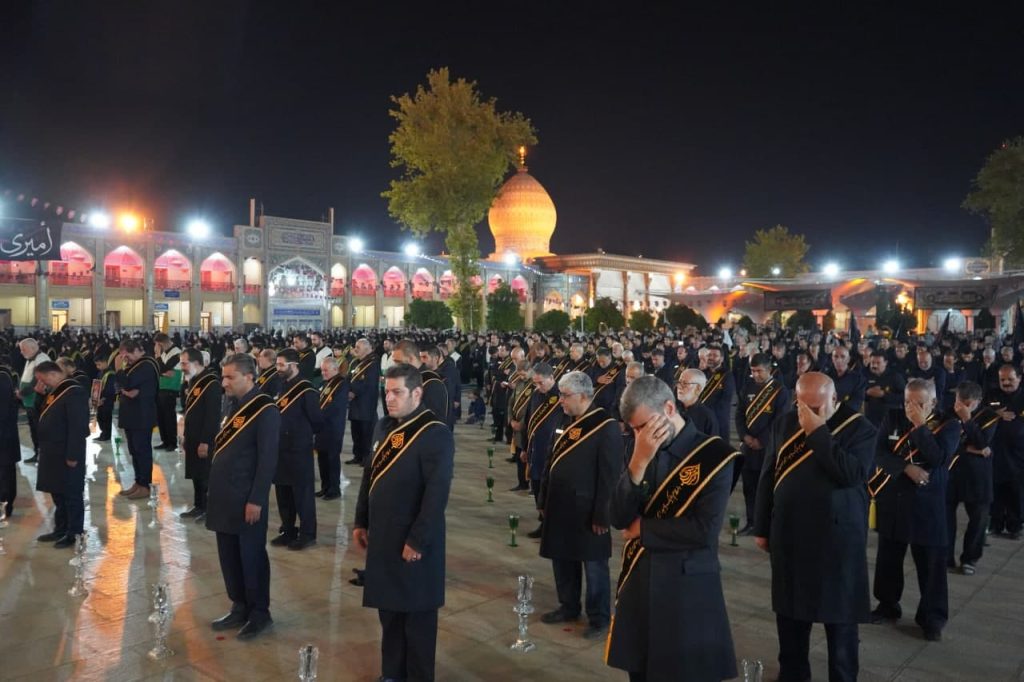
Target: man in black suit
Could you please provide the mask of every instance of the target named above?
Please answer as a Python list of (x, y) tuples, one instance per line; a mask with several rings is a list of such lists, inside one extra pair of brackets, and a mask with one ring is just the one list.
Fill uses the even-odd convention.
[(665, 382), (670, 388), (674, 388), (675, 368), (666, 364), (664, 352), (661, 348), (657, 348), (652, 351), (650, 356), (653, 371), (653, 375)]
[(282, 380), (277, 371), (276, 362), (277, 354), (275, 350), (267, 348), (260, 351), (256, 359), (258, 375), (256, 381), (257, 388), (263, 393), (275, 399), (280, 392), (281, 384)]
[(39, 460), (36, 489), (51, 494), (55, 505), (54, 520), (55, 530), (38, 538), (42, 542), (55, 542), (56, 549), (74, 546), (76, 537), (83, 532), (84, 514), (85, 443), (89, 432), (89, 420), (88, 393), (76, 382), (67, 376), (58, 363), (47, 361), (35, 365), (34, 378), (47, 388), (45, 397), (41, 397), (38, 413), (38, 432)]
[[(157, 425), (161, 440), (158, 450), (173, 451), (177, 449), (177, 409), (178, 390), (159, 388), (157, 394)], [(159, 333), (154, 336), (155, 353), (160, 377), (168, 379), (173, 379), (176, 370), (182, 369), (179, 366), (181, 350), (175, 346), (168, 334)]]
[(127, 447), (132, 458), (135, 480), (132, 487), (122, 490), (119, 494), (133, 500), (149, 499), (152, 476), (152, 430), (157, 421), (157, 398), (159, 371), (157, 362), (153, 357), (146, 355), (141, 344), (131, 338), (120, 342), (118, 355), (115, 364), (117, 371), (115, 377), (119, 390), (118, 398), (119, 408), (119, 425), (125, 432)]
[(373, 437), (374, 453), (364, 471), (355, 514), (353, 542), (368, 553), (363, 606), (377, 608), (382, 628), (382, 679), (433, 681), (437, 628), (437, 611), (444, 603), (445, 559), (445, 512), (453, 473), (454, 443), (448, 426), (421, 405), (422, 392), (420, 372), (408, 364), (397, 364), (385, 372), (385, 388), (389, 415), (378, 423)]
[(372, 437), (377, 420), (377, 395), (380, 377), (380, 364), (369, 341), (365, 338), (360, 338), (353, 346), (354, 361), (350, 370), (349, 383), (349, 404), (348, 417), (350, 422), (353, 442), (353, 457), (345, 463), (361, 465), (372, 455)]
[(324, 358), (320, 366), (323, 381), (319, 395), (319, 404), (324, 420), (323, 428), (316, 434), (315, 443), (321, 483), (321, 488), (315, 495), (327, 501), (340, 498), (342, 484), (349, 484), (341, 469), (341, 451), (343, 446), (349, 398), (348, 375), (340, 373), (338, 361), (333, 356)]
[(227, 359), (222, 368), (222, 386), (229, 399), (227, 416), (215, 439), (211, 456), (206, 527), (216, 533), (219, 559), (228, 597), (232, 600), (231, 612), (211, 623), (215, 631), (239, 628), (239, 639), (250, 639), (272, 624), (269, 608), (270, 565), (266, 545), (269, 493), (276, 466), (280, 416), (272, 398), (256, 388), (257, 369), (252, 357), (237, 353)]
[(675, 388), (676, 395), (682, 418), (692, 422), (699, 432), (709, 435), (718, 435), (719, 429), (716, 416), (708, 406), (700, 402), (699, 398), (707, 382), (707, 375), (702, 371), (695, 368), (687, 368), (680, 373), (678, 382)]
[(17, 494), (17, 463), (22, 460), (18, 424), (18, 415), (19, 403), (16, 392), (19, 385), (19, 375), (5, 364), (0, 364), (0, 504), (6, 504), (6, 515), (11, 516)]
[(178, 366), (184, 374), (186, 385), (184, 424), (185, 477), (193, 481), (194, 499), (191, 509), (181, 514), (181, 518), (192, 518), (198, 524), (205, 518), (206, 512), (210, 457), (214, 444), (214, 439), (220, 429), (222, 394), (219, 377), (212, 369), (205, 367), (202, 353), (193, 347), (182, 351), (178, 356)]
[(422, 354), (414, 341), (405, 339), (395, 345), (392, 357), (396, 364), (407, 364), (416, 368), (421, 374), (422, 397), (421, 402), (424, 408), (430, 410), (441, 420), (448, 424), (448, 412), (450, 403), (447, 388), (443, 378), (435, 371), (423, 363), (423, 356), (431, 357), (426, 353)]
[(828, 646), (829, 680), (856, 680), (859, 668), (858, 623), (869, 621), (870, 604), (866, 549), (867, 539), (868, 496), (865, 485), (874, 463), (875, 428), (837, 393), (833, 380), (825, 373), (807, 372), (796, 381), (797, 408), (775, 422), (758, 491), (755, 536), (757, 546), (771, 554), (772, 576), (772, 607), (776, 617), (779, 646), (780, 676), (782, 680), (810, 680), (809, 642), (812, 623), (824, 623)]

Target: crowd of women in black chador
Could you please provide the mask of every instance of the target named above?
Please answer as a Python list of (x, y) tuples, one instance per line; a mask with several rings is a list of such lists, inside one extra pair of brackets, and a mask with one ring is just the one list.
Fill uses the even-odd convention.
[[(408, 329), (334, 330), (309, 335), (293, 331), (122, 333), (67, 330), (31, 333), (31, 344), (10, 331), (0, 332), (0, 499), (16, 517), (17, 465), (28, 439), (40, 458), (39, 489), (52, 493), (57, 507), (54, 532), (43, 536), (65, 547), (79, 530), (84, 458), (76, 454), (82, 413), (88, 415), (89, 390), (98, 381), (92, 400), (101, 442), (112, 438), (114, 409), (120, 403), (120, 428), (147, 432), (158, 423), (158, 392), (166, 394), (168, 385), (147, 386), (179, 368), (186, 370), (174, 409), (186, 412), (184, 445), (196, 494), (186, 515), (206, 520), (217, 483), (210, 463), (221, 435), (208, 420), (225, 416), (221, 398), (222, 363), (236, 352), (255, 359), (254, 391), (262, 393), (261, 370), (276, 375), (275, 359), (280, 352), (285, 366), (299, 368), (286, 378), (319, 391), (308, 400), (310, 412), (325, 412), (330, 390), (346, 411), (330, 413), (351, 423), (356, 464), (372, 465), (378, 418), (383, 377), (398, 341), (409, 340), (426, 353), (448, 396), (446, 427), (450, 430), (458, 416), (463, 385), (477, 386), (495, 417), (493, 440), (510, 442), (517, 437), (512, 424), (528, 425), (511, 401), (530, 405), (543, 379), (554, 386), (568, 371), (585, 372), (603, 409), (620, 421), (619, 402), (637, 366), (675, 390), (685, 368), (701, 369), (707, 378), (700, 403), (733, 403), (731, 392), (748, 384), (754, 364), (789, 403), (801, 377), (816, 371), (829, 377), (842, 412), (862, 413), (865, 422), (886, 432), (878, 441), (876, 465), (897, 479), (878, 496), (878, 516), (886, 547), (885, 563), (899, 569), (900, 547), (911, 547), (925, 591), (943, 587), (940, 563), (967, 576), (977, 571), (987, 527), (992, 534), (1020, 540), (1024, 518), (1024, 395), (1020, 386), (1024, 330), (1010, 337), (989, 333), (872, 334), (851, 339), (848, 334), (767, 326), (750, 329), (713, 325), (703, 329), (547, 334), (532, 331), (472, 333)], [(947, 475), (936, 474), (936, 463), (923, 458), (915, 498), (944, 488), (943, 501), (928, 506), (928, 541), (920, 540), (921, 521), (915, 517), (913, 534), (901, 533), (897, 517), (905, 511), (888, 498), (908, 484), (900, 478), (897, 445), (903, 433), (926, 427), (941, 441)], [(899, 589), (883, 570), (875, 576), (875, 593), (881, 605), (870, 615), (876, 622), (899, 616)], [(232, 624), (255, 609), (257, 623), (269, 618), (260, 589), (252, 595), (239, 573), (230, 588), (246, 610), (220, 624)], [(934, 406), (906, 422), (904, 388), (909, 383), (920, 394), (920, 381), (935, 387)], [(930, 593), (918, 616), (927, 637), (937, 639), (945, 616), (944, 599)], [(305, 479), (315, 476), (311, 458), (302, 472), (298, 517), (314, 519)], [(756, 437), (770, 463), (778, 462), (774, 425)], [(137, 467), (136, 485), (148, 485), (146, 448), (129, 446)], [(965, 505), (969, 521), (962, 552), (956, 553), (956, 508)], [(768, 401), (760, 401), (784, 423), (793, 426), (796, 413)], [(315, 525), (297, 529), (289, 515), (281, 527), (302, 536), (304, 547), (315, 534)], [(746, 442), (747, 462), (738, 457), (733, 469), (753, 472), (755, 447)], [(321, 375), (322, 359), (335, 357), (342, 376)], [(35, 429), (19, 439), (18, 416), (25, 409)], [(333, 430), (329, 457), (339, 457), (344, 430)], [(547, 457), (533, 456), (530, 476), (543, 478)], [(337, 482), (322, 482), (321, 500), (337, 499)], [(139, 423), (126, 403), (146, 396)], [(266, 494), (259, 492), (259, 526), (267, 524)], [(743, 408), (760, 407), (755, 390), (747, 390)], [(132, 367), (146, 369), (145, 391), (140, 391)], [(335, 478), (333, 460), (324, 457), (320, 468)], [(291, 384), (274, 380), (274, 400)], [(305, 438), (303, 447), (320, 447), (323, 438)], [(964, 434), (957, 446), (944, 429)], [(908, 442), (929, 440), (923, 431)], [(627, 462), (634, 443), (627, 438)], [(544, 371), (531, 378), (531, 366)], [(57, 449), (68, 455), (57, 461)]]

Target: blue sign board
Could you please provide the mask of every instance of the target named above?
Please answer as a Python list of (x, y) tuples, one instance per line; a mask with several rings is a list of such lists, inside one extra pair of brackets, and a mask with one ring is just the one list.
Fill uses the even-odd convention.
[(272, 315), (279, 317), (321, 317), (321, 310), (316, 308), (278, 308), (276, 307), (272, 309)]
[(55, 299), (51, 301), (50, 309), (59, 310), (69, 310), (70, 306), (69, 300), (61, 300)]
[(154, 312), (169, 312), (169, 303), (162, 303), (156, 302), (158, 303), (154, 303)]
[(180, 299), (181, 293), (179, 290), (164, 290), (163, 292), (164, 298), (173, 299)]

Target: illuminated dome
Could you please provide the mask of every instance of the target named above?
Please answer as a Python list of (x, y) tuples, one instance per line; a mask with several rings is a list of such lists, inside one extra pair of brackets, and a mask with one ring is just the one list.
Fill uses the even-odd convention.
[(555, 229), (557, 217), (555, 206), (549, 194), (539, 182), (527, 172), (525, 161), (525, 149), (520, 148), (520, 170), (502, 186), (489, 211), (488, 222), (495, 241), (495, 252), (491, 255), (491, 259), (501, 259), (511, 253), (523, 260), (552, 255), (549, 246), (551, 237)]

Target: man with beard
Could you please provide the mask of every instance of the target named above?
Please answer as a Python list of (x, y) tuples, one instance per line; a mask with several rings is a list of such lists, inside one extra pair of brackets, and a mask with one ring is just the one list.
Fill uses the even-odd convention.
[(878, 428), (889, 411), (901, 409), (906, 382), (903, 375), (888, 368), (888, 361), (885, 351), (877, 350), (871, 354), (869, 373), (866, 379), (864, 413), (867, 419)]
[(736, 662), (722, 588), (717, 549), (729, 495), (732, 461), (738, 453), (718, 437), (701, 434), (678, 414), (674, 394), (664, 383), (651, 375), (635, 379), (621, 397), (621, 413), (637, 437), (628, 465), (611, 496), (610, 517), (613, 527), (624, 529), (623, 563), (616, 590), (615, 613), (609, 632), (605, 658), (607, 665), (628, 671), (631, 682), (659, 682), (665, 680), (721, 680), (736, 677)]
[(408, 338), (396, 344), (393, 356), (396, 364), (407, 364), (417, 369), (421, 375), (422, 402), (425, 409), (429, 410), (439, 419), (447, 423), (449, 403), (447, 389), (441, 375), (424, 365), (422, 357), (431, 357), (426, 353), (422, 354), (416, 344)]
[(652, 374), (666, 383), (670, 388), (674, 385), (673, 381), (674, 373), (673, 368), (667, 365), (665, 361), (664, 351), (660, 349), (655, 349), (650, 353), (652, 369)]
[(367, 552), (363, 606), (378, 609), (382, 630), (382, 679), (389, 680), (434, 680), (438, 608), (444, 605), (445, 575), (445, 512), (453, 473), (454, 443), (449, 428), (421, 404), (421, 374), (409, 364), (398, 364), (389, 369), (384, 378), (389, 415), (379, 422), (373, 437), (374, 453), (363, 475), (356, 508), (353, 533), (353, 544)]
[(127, 446), (132, 458), (135, 479), (132, 487), (122, 490), (119, 494), (133, 500), (149, 498), (152, 475), (152, 430), (156, 423), (156, 396), (158, 388), (159, 369), (155, 359), (146, 355), (141, 345), (136, 340), (126, 339), (120, 343), (118, 355), (115, 364), (117, 371), (115, 379), (119, 388), (119, 425), (125, 432)]
[(857, 680), (859, 665), (858, 623), (868, 622), (870, 608), (866, 553), (868, 504), (865, 482), (873, 469), (875, 428), (838, 397), (832, 379), (823, 373), (808, 372), (796, 384), (797, 409), (776, 421), (758, 490), (755, 538), (757, 545), (772, 556), (772, 605), (776, 618), (779, 647), (780, 680), (810, 680), (809, 639), (813, 623), (824, 623), (827, 639), (830, 680)]
[(232, 601), (231, 612), (211, 623), (214, 632), (239, 628), (237, 637), (244, 640), (253, 638), (272, 624), (269, 608), (270, 564), (266, 549), (269, 492), (276, 467), (280, 417), (272, 399), (256, 387), (257, 370), (253, 359), (244, 353), (227, 357), (222, 369), (222, 386), (228, 399), (227, 415), (215, 439), (210, 459), (209, 489), (206, 527), (216, 533), (218, 555), (227, 594)]
[(200, 351), (190, 348), (182, 351), (178, 356), (178, 364), (186, 380), (186, 393), (184, 415), (185, 478), (192, 480), (194, 491), (194, 500), (191, 508), (181, 514), (181, 518), (190, 518), (199, 523), (204, 520), (206, 515), (210, 459), (214, 445), (214, 440), (220, 429), (222, 394), (219, 378), (213, 370), (204, 366), (204, 359)]
[(179, 364), (179, 357), (181, 350), (175, 345), (167, 334), (159, 333), (154, 336), (155, 350), (158, 354), (156, 359), (160, 376), (159, 383), (163, 383), (167, 388), (160, 386), (157, 392), (157, 426), (162, 442), (157, 446), (159, 450), (172, 451), (177, 450), (177, 403), (180, 386), (174, 382), (176, 371), (180, 369)]
[(298, 372), (300, 377), (312, 382), (318, 369), (316, 362), (316, 353), (310, 346), (309, 338), (304, 334), (297, 334), (294, 338), (292, 344), (292, 348), (296, 351), (298, 359)]
[(276, 361), (277, 353), (272, 349), (263, 349), (258, 355), (256, 359), (259, 374), (256, 380), (257, 388), (263, 393), (273, 398), (277, 396), (280, 392), (281, 379), (277, 371)]
[(751, 360), (751, 377), (740, 392), (736, 410), (736, 430), (743, 444), (740, 450), (743, 454), (742, 473), (742, 486), (746, 509), (746, 524), (740, 533), (747, 536), (753, 532), (755, 516), (757, 488), (762, 469), (765, 451), (773, 427), (788, 410), (791, 404), (789, 393), (779, 377), (772, 375), (772, 361), (767, 355), (757, 354)]
[(85, 443), (89, 432), (88, 394), (78, 383), (67, 377), (59, 365), (53, 362), (42, 362), (34, 367), (34, 378), (46, 388), (45, 398), (40, 398), (38, 429), (40, 455), (36, 489), (51, 494), (55, 506), (54, 517), (55, 530), (38, 538), (42, 542), (54, 542), (56, 548), (65, 548), (73, 546), (78, 535), (84, 531), (84, 512)]
[(714, 413), (705, 405), (699, 402), (699, 396), (703, 391), (707, 381), (707, 376), (700, 369), (690, 368), (683, 371), (676, 386), (676, 395), (679, 402), (680, 414), (685, 420), (692, 422), (699, 432), (716, 436), (719, 432), (719, 427)]
[(332, 355), (323, 359), (320, 366), (324, 382), (320, 389), (319, 398), (319, 405), (324, 421), (324, 427), (316, 434), (315, 445), (322, 488), (315, 494), (327, 502), (341, 497), (342, 480), (346, 486), (348, 482), (341, 469), (341, 451), (343, 446), (348, 406), (348, 381), (347, 372), (343, 370)]
[(716, 343), (707, 347), (707, 367), (705, 371), (707, 381), (698, 399), (701, 404), (705, 405), (714, 413), (718, 426), (718, 433), (708, 435), (717, 435), (724, 441), (729, 442), (730, 411), (736, 391), (736, 386), (732, 374), (724, 364), (724, 356), (721, 346)]
[[(272, 546), (286, 546), (291, 550), (299, 551), (316, 544), (317, 526), (314, 491), (313, 450), (314, 434), (322, 429), (324, 423), (316, 391), (309, 380), (299, 374), (299, 353), (294, 349), (286, 348), (277, 355), (277, 370), (282, 379), (281, 392), (276, 401), (280, 416), (280, 435), (277, 468), (274, 479), (277, 503), (281, 517), (281, 528), (278, 536), (270, 541)], [(296, 530), (296, 516), (301, 525)]]
[(992, 391), (987, 398), (988, 406), (999, 416), (992, 444), (994, 485), (994, 498), (991, 510), (991, 533), (1015, 540), (1021, 539), (1024, 522), (1024, 393), (1021, 389), (1021, 373), (1014, 365), (1004, 365), (998, 369), (998, 389)]
[(350, 369), (349, 386), (349, 417), (353, 442), (353, 457), (345, 463), (362, 465), (367, 457), (372, 454), (371, 442), (374, 428), (377, 420), (377, 394), (380, 378), (380, 365), (369, 341), (365, 338), (359, 338), (353, 346), (354, 363)]
[(963, 542), (963, 550), (960, 556), (960, 571), (965, 575), (974, 575), (978, 561), (982, 555), (993, 495), (992, 443), (1000, 417), (982, 402), (983, 394), (980, 386), (972, 382), (961, 382), (956, 389), (956, 398), (951, 412), (959, 421), (963, 433), (955, 455), (949, 465), (949, 480), (946, 499), (948, 538), (947, 568), (956, 568), (955, 550), (957, 534), (957, 508), (962, 502), (968, 517), (968, 523)]
[(850, 350), (844, 346), (838, 345), (831, 354), (832, 366), (827, 373), (834, 383), (836, 395), (839, 401), (845, 403), (855, 412), (860, 412), (865, 396), (866, 382), (864, 377), (859, 370), (850, 367)]
[(911, 364), (907, 378), (920, 378), (932, 382), (935, 387), (936, 395), (940, 401), (945, 392), (946, 378), (944, 369), (934, 364), (933, 357), (928, 347), (923, 344), (917, 347), (916, 361)]
[(575, 371), (565, 374), (559, 381), (559, 401), (566, 418), (555, 432), (547, 468), (541, 483), (539, 501), (544, 515), (540, 551), (541, 556), (552, 560), (559, 608), (540, 617), (544, 623), (573, 622), (579, 616), (583, 575), (586, 575), (586, 610), (589, 624), (582, 636), (591, 640), (605, 633), (610, 617), (610, 594), (608, 560), (611, 554), (608, 512), (609, 499), (623, 464), (623, 441), (616, 420), (605, 409), (592, 407), (593, 386), (587, 374)]
[[(534, 387), (525, 416), (525, 427), (526, 447), (521, 456), (526, 466), (531, 492), (539, 509), (540, 482), (546, 468), (551, 444), (555, 429), (563, 417), (559, 404), (559, 391), (553, 377), (553, 369), (544, 361), (534, 366), (532, 380)], [(542, 524), (527, 534), (528, 538), (541, 538)]]
[(614, 362), (612, 353), (608, 348), (602, 347), (597, 350), (596, 357), (596, 363), (588, 372), (595, 388), (594, 402), (596, 407), (601, 407), (610, 411), (613, 407), (624, 386), (623, 366)]

